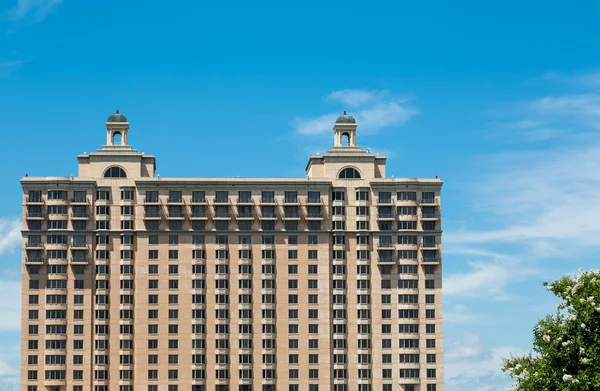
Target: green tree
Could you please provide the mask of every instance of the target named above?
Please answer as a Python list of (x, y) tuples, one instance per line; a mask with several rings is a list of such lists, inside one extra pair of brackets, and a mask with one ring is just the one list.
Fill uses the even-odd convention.
[(549, 315), (538, 321), (533, 332), (533, 351), (529, 354), (504, 360), (502, 370), (507, 373), (514, 379), (515, 385), (508, 390), (533, 391), (600, 391), (600, 272), (583, 272), (580, 268), (577, 276), (566, 276), (552, 283), (545, 282), (543, 286), (561, 300), (554, 315)]

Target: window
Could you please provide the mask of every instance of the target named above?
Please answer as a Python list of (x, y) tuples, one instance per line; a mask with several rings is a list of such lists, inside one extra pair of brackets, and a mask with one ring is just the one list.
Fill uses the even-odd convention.
[(272, 191), (262, 191), (261, 195), (261, 199), (263, 203), (271, 203), (275, 202), (274, 197), (274, 192)]
[(349, 168), (345, 168), (341, 171), (340, 172), (338, 176), (339, 179), (360, 179), (361, 177), (360, 173), (355, 168), (347, 167)]
[(105, 172), (104, 175), (105, 178), (125, 178), (127, 177), (125, 172), (123, 168), (116, 166), (108, 168)]
[(344, 201), (345, 199), (345, 192), (343, 191), (334, 191), (333, 194), (333, 201)]
[(307, 202), (310, 203), (320, 203), (321, 200), (320, 193), (319, 191), (309, 191), (308, 193)]

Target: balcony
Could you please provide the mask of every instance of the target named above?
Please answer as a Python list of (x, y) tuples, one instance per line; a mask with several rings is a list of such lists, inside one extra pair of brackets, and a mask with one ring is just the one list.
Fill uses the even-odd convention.
[(434, 198), (425, 198), (420, 200), (420, 205), (437, 205), (437, 200)]
[(65, 379), (44, 379), (43, 382), (44, 385), (48, 387), (57, 386), (66, 386), (67, 384), (67, 380)]
[(44, 247), (44, 244), (41, 242), (27, 242), (25, 246), (27, 250), (28, 249), (40, 249)]
[(238, 212), (237, 216), (235, 217), (239, 220), (241, 220), (250, 219), (250, 220), (254, 219), (254, 214), (251, 212)]
[(319, 211), (320, 212), (307, 212), (306, 216), (304, 217), (307, 219), (314, 219), (319, 220), (324, 218), (324, 217), (323, 213)]
[(432, 213), (422, 213), (422, 219), (437, 219), (439, 218), (439, 214), (434, 212)]
[(239, 205), (251, 205), (254, 203), (252, 197), (240, 197), (242, 198), (238, 198), (237, 203)]
[(182, 198), (168, 198), (167, 203), (170, 205), (183, 205), (184, 203)]
[(214, 202), (216, 204), (228, 204), (230, 203), (229, 198), (230, 197), (215, 197)]
[(71, 243), (71, 247), (75, 249), (87, 249), (88, 247), (87, 243), (83, 241), (74, 241)]
[(261, 204), (276, 204), (276, 199), (273, 197), (262, 197), (261, 200)]
[(213, 216), (213, 220), (214, 219), (226, 220), (231, 219), (231, 213), (228, 211), (215, 211)]
[(161, 218), (161, 213), (158, 211), (147, 211), (146, 213), (145, 211), (144, 218), (146, 220), (160, 220)]
[(424, 263), (426, 263), (439, 264), (440, 260), (440, 258), (436, 256), (425, 256), (420, 260)]
[(181, 211), (174, 211), (168, 213), (168, 219), (171, 220), (183, 220), (185, 217), (185, 212)]
[(288, 198), (284, 198), (284, 203), (290, 205), (295, 205), (299, 204), (299, 201), (297, 197), (286, 197)]
[(27, 212), (26, 217), (27, 220), (42, 220), (44, 217), (44, 213), (42, 212)]
[(88, 203), (87, 197), (74, 197), (72, 198), (71, 199), (71, 204), (74, 205), (87, 205)]
[(192, 219), (205, 219), (207, 218), (207, 214), (206, 211), (193, 211), (193, 209), (189, 217)]
[(306, 204), (321, 205), (325, 204), (322, 197), (308, 197), (306, 201)]
[(395, 246), (395, 244), (390, 242), (379, 242), (378, 244), (378, 248), (394, 248)]
[(264, 220), (273, 220), (277, 219), (277, 213), (275, 212), (264, 212), (260, 214), (259, 219)]
[(74, 256), (70, 258), (71, 263), (70, 261), (71, 264), (83, 265), (87, 265), (89, 261), (89, 258), (86, 256)]
[(206, 198), (204, 197), (192, 197), (191, 202), (193, 204), (207, 204)]
[(396, 258), (392, 257), (379, 257), (377, 261), (378, 261), (378, 264), (385, 265), (392, 265), (396, 263)]
[(378, 204), (391, 204), (392, 202), (392, 198), (382, 197), (378, 197), (376, 201), (377, 201)]
[(26, 200), (26, 204), (31, 205), (40, 205), (44, 204), (44, 202), (42, 198), (40, 197), (28, 197)]
[(301, 214), (298, 212), (285, 212), (283, 218), (287, 220), (298, 220), (301, 218)]
[(89, 218), (87, 212), (79, 212), (74, 211), (71, 213), (71, 217), (72, 219), (83, 220), (88, 220)]
[(431, 249), (435, 249), (439, 248), (439, 243), (433, 242), (423, 242), (422, 244), (422, 248)]
[(26, 257), (25, 260), (25, 264), (28, 265), (42, 265), (44, 262), (44, 258), (41, 256), (33, 256), (31, 257)]
[(159, 205), (160, 203), (160, 199), (157, 197), (148, 197), (144, 198), (144, 204), (147, 205)]
[(380, 212), (382, 213), (378, 213), (378, 219), (381, 220), (391, 220), (395, 219), (395, 217), (394, 213), (390, 212)]

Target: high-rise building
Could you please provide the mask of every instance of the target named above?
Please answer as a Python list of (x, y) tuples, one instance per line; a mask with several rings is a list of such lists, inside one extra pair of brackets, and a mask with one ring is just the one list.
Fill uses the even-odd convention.
[(107, 143), (96, 152), (79, 155), (77, 177), (23, 177), (23, 254), (21, 391), (443, 391), (440, 179), (386, 178), (386, 159), (356, 146), (356, 120), (344, 112), (333, 125), (334, 145), (327, 153), (310, 157), (304, 178), (168, 178), (155, 175), (155, 156), (137, 152), (129, 144), (129, 122), (118, 111), (106, 120)]

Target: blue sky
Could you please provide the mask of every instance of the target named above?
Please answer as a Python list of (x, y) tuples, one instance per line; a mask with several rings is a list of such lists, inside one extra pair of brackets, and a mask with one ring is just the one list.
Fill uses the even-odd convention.
[(330, 148), (332, 119), (345, 109), (359, 119), (358, 144), (388, 157), (388, 176), (440, 176), (443, 180), (446, 371), (447, 391), (504, 390), (509, 378), (499, 371), (500, 357), (529, 351), (532, 328), (537, 318), (552, 311), (556, 303), (540, 283), (583, 268), (598, 267), (597, 252), (600, 242), (600, 99), (600, 3), (555, 1), (365, 2), (155, 2), (44, 0), (0, 0), (0, 108), (4, 188), (0, 195), (0, 388), (18, 383), (20, 258), (19, 252), (20, 178), (25, 175), (76, 175), (76, 154), (97, 149), (105, 142), (104, 120), (118, 107), (131, 121), (130, 142), (140, 151), (155, 154), (161, 176), (302, 176), (308, 155)]

